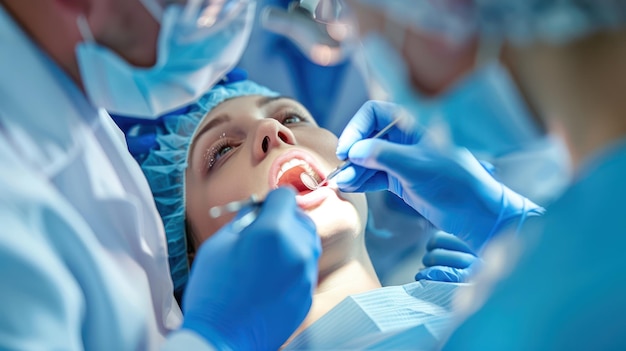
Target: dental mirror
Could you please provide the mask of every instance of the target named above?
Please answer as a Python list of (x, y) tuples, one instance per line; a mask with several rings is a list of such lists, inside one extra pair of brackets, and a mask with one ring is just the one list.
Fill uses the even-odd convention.
[(300, 179), (302, 182), (308, 189), (313, 190), (317, 189), (317, 188), (319, 184), (318, 183), (312, 176), (305, 172), (300, 173)]

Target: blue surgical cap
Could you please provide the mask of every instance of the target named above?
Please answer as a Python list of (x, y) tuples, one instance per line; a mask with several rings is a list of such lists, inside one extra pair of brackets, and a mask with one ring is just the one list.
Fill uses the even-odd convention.
[(614, 30), (626, 26), (626, 1), (622, 0), (474, 0), (477, 7), (478, 24), (483, 35), (490, 37), (503, 37), (516, 45), (524, 45), (537, 41), (541, 41), (554, 44), (563, 44), (599, 31)]
[(481, 37), (499, 42), (506, 39), (516, 45), (525, 45), (538, 41), (556, 44), (563, 44), (599, 31), (621, 28), (626, 25), (626, 1), (622, 0), (491, 0), (445, 1), (436, 0), (420, 1), (396, 0), (360, 0), (361, 2), (381, 8), (391, 17), (402, 22), (407, 22), (423, 31), (430, 31), (443, 35), (448, 39), (464, 41), (471, 33), (478, 31)]
[(147, 179), (153, 194), (157, 208), (162, 218), (167, 239), (170, 269), (175, 292), (181, 292), (187, 282), (189, 273), (189, 264), (187, 256), (187, 249), (185, 219), (185, 192), (184, 187), (189, 145), (196, 129), (200, 122), (207, 113), (222, 102), (229, 99), (249, 95), (278, 96), (279, 94), (248, 80), (234, 81), (232, 78), (221, 82), (182, 113), (178, 114), (170, 114), (162, 118), (163, 126), (156, 131), (156, 147), (150, 150), (145, 158), (140, 161), (140, 165)]

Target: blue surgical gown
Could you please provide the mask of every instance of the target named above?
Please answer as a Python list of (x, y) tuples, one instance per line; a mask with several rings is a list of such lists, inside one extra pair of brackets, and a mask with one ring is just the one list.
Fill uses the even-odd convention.
[(626, 195), (626, 142), (600, 153), (586, 165), (568, 190), (550, 206), (537, 231), (525, 234), (525, 250), (511, 274), (495, 286), (490, 299), (453, 334), (445, 348), (451, 350), (626, 350), (626, 226), (626, 209), (622, 206)]
[(168, 347), (172, 349), (207, 348), (196, 335), (180, 332), (165, 340), (169, 333), (181, 324), (182, 314), (173, 296), (164, 231), (146, 181), (139, 167), (127, 151), (123, 136), (106, 112), (94, 108), (64, 73), (37, 48), (0, 5), (0, 283), (0, 349), (29, 350), (124, 350)]

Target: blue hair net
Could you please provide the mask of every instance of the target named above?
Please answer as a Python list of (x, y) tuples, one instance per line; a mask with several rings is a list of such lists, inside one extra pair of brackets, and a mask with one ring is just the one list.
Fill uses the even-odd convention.
[(409, 23), (421, 30), (430, 31), (443, 35), (449, 39), (462, 41), (477, 30), (483, 38), (499, 41), (506, 39), (517, 45), (524, 45), (540, 40), (555, 44), (562, 44), (598, 31), (616, 29), (626, 25), (626, 1), (622, 0), (480, 0), (458, 1), (430, 0), (424, 1), (392, 0), (360, 0), (360, 1), (383, 9), (390, 18)]
[(626, 1), (620, 0), (474, 0), (477, 5), (478, 23), (484, 36), (497, 38), (503, 36), (517, 45), (525, 45), (539, 40), (555, 44), (562, 44), (602, 30), (612, 30), (624, 27), (626, 23)]
[(157, 208), (162, 218), (167, 238), (170, 270), (174, 284), (175, 292), (180, 292), (188, 280), (189, 266), (187, 255), (187, 248), (185, 222), (184, 176), (187, 165), (187, 155), (191, 140), (199, 123), (207, 113), (222, 102), (232, 98), (251, 95), (278, 96), (279, 94), (247, 80), (232, 82), (232, 78), (227, 82), (221, 82), (182, 113), (165, 115), (162, 119), (163, 125), (156, 131), (156, 139), (157, 147), (150, 150), (145, 158), (140, 161), (140, 165), (147, 179), (153, 194)]

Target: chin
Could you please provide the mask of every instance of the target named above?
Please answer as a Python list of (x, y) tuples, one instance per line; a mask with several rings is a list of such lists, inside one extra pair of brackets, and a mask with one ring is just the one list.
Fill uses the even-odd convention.
[(316, 225), (318, 236), (319, 234), (324, 250), (330, 244), (339, 241), (353, 241), (364, 233), (365, 226), (367, 218), (367, 206), (364, 194), (344, 194), (337, 191), (334, 196), (328, 196), (319, 206), (305, 211), (309, 215)]

